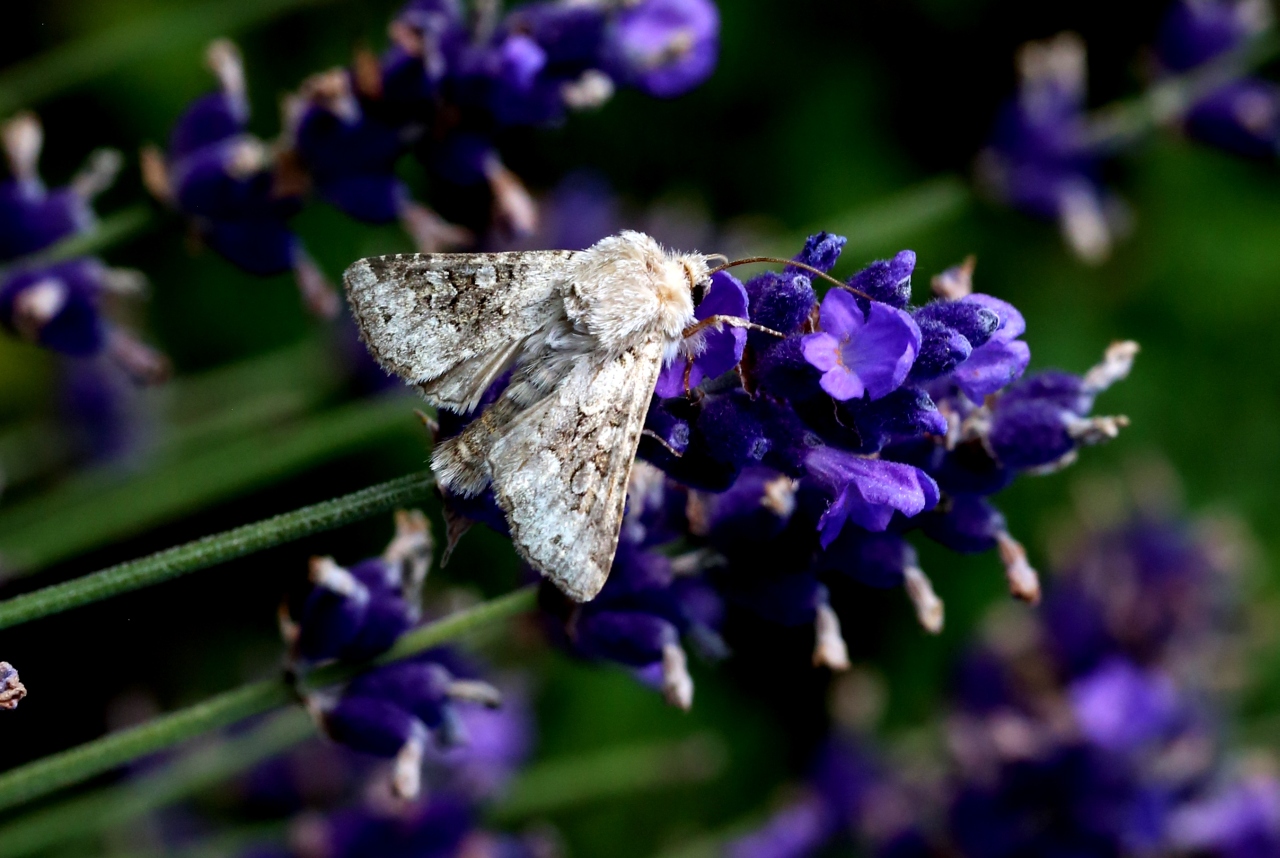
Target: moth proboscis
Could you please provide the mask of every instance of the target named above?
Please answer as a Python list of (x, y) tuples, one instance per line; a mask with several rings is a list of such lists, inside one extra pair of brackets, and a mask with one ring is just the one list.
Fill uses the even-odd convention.
[[(430, 464), (446, 492), (473, 497), (491, 485), (521, 557), (576, 601), (587, 601), (600, 591), (611, 567), (623, 518), (629, 477), (658, 375), (695, 323), (693, 292), (709, 285), (708, 256), (670, 252), (642, 232), (621, 232), (584, 250), (459, 254), (405, 254), (361, 259), (347, 269), (344, 279), (353, 313), (365, 343), (383, 366), (419, 388), (429, 403), (458, 412), (472, 412), (495, 380), (514, 366), (512, 378), (502, 394), (459, 434), (438, 444)], [(752, 327), (746, 320), (718, 318), (714, 321)]]

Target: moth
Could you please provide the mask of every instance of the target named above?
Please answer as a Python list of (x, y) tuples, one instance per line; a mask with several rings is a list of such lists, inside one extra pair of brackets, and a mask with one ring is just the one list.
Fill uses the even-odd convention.
[(687, 339), (711, 324), (758, 327), (743, 319), (715, 316), (695, 322), (695, 296), (710, 285), (712, 256), (667, 251), (646, 234), (626, 231), (579, 251), (389, 255), (358, 260), (343, 275), (349, 300), (364, 343), (384, 367), (417, 387), (431, 404), (458, 412), (472, 412), (493, 382), (514, 366), (509, 386), (462, 433), (437, 445), (430, 460), (439, 484), (446, 492), (473, 497), (491, 486), (509, 525), (517, 553), (574, 600), (590, 601), (604, 585), (616, 550), (630, 474), (658, 375)]

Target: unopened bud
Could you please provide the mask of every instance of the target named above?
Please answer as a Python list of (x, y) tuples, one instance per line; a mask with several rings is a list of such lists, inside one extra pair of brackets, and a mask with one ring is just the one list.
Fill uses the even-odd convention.
[(929, 579), (921, 569), (915, 566), (907, 566), (903, 571), (905, 589), (915, 608), (918, 620), (923, 628), (931, 634), (941, 633), (944, 623), (944, 604), (936, 594)]
[(998, 552), (1005, 569), (1011, 595), (1033, 605), (1039, 603), (1041, 592), (1038, 574), (1028, 561), (1024, 547), (1006, 531), (1001, 531), (996, 534)]
[(825, 666), (835, 671), (847, 670), (850, 666), (847, 645), (843, 638), (838, 617), (830, 605), (824, 603), (817, 607), (815, 619), (815, 646), (813, 654), (813, 662), (815, 666)]
[(668, 643), (663, 646), (662, 655), (663, 694), (668, 703), (681, 709), (687, 711), (691, 708), (694, 690), (693, 681), (688, 671), (686, 654), (678, 643)]

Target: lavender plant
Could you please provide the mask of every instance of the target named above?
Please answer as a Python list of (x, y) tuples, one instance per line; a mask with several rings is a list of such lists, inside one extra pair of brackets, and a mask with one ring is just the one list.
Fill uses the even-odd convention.
[(886, 753), (880, 742), (852, 733), (832, 741), (821, 753), (803, 798), (774, 814), (764, 826), (729, 843), (724, 853), (739, 858), (797, 858), (852, 835), (870, 854), (994, 856), (1038, 854), (1245, 856), (1273, 854), (1277, 848), (1280, 789), (1261, 757), (1234, 746), (1220, 719), (1232, 691), (1221, 672), (1242, 646), (1237, 624), (1242, 555), (1238, 529), (1223, 521), (1188, 520), (1153, 507), (1114, 524), (1088, 526), (1076, 535), (1038, 613), (1014, 615), (998, 610), (987, 624), (981, 641), (961, 655), (942, 728), (947, 767), (912, 765), (920, 749)]

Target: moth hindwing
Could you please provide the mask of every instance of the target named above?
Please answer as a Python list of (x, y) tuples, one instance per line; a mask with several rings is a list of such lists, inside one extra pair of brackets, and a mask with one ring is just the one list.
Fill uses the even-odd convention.
[(354, 316), (367, 345), (382, 365), (418, 387), (432, 404), (460, 412), (472, 412), (495, 381), (511, 368), (511, 378), (499, 397), (457, 435), (441, 442), (433, 452), (432, 467), (444, 492), (472, 497), (490, 486), (507, 519), (518, 554), (573, 598), (587, 601), (604, 585), (616, 549), (628, 479), (648, 407), (665, 354), (670, 353), (693, 318), (692, 287), (707, 277), (705, 256), (669, 254), (647, 235), (623, 232), (582, 251), (406, 255), (362, 259), (347, 270), (345, 281)]

